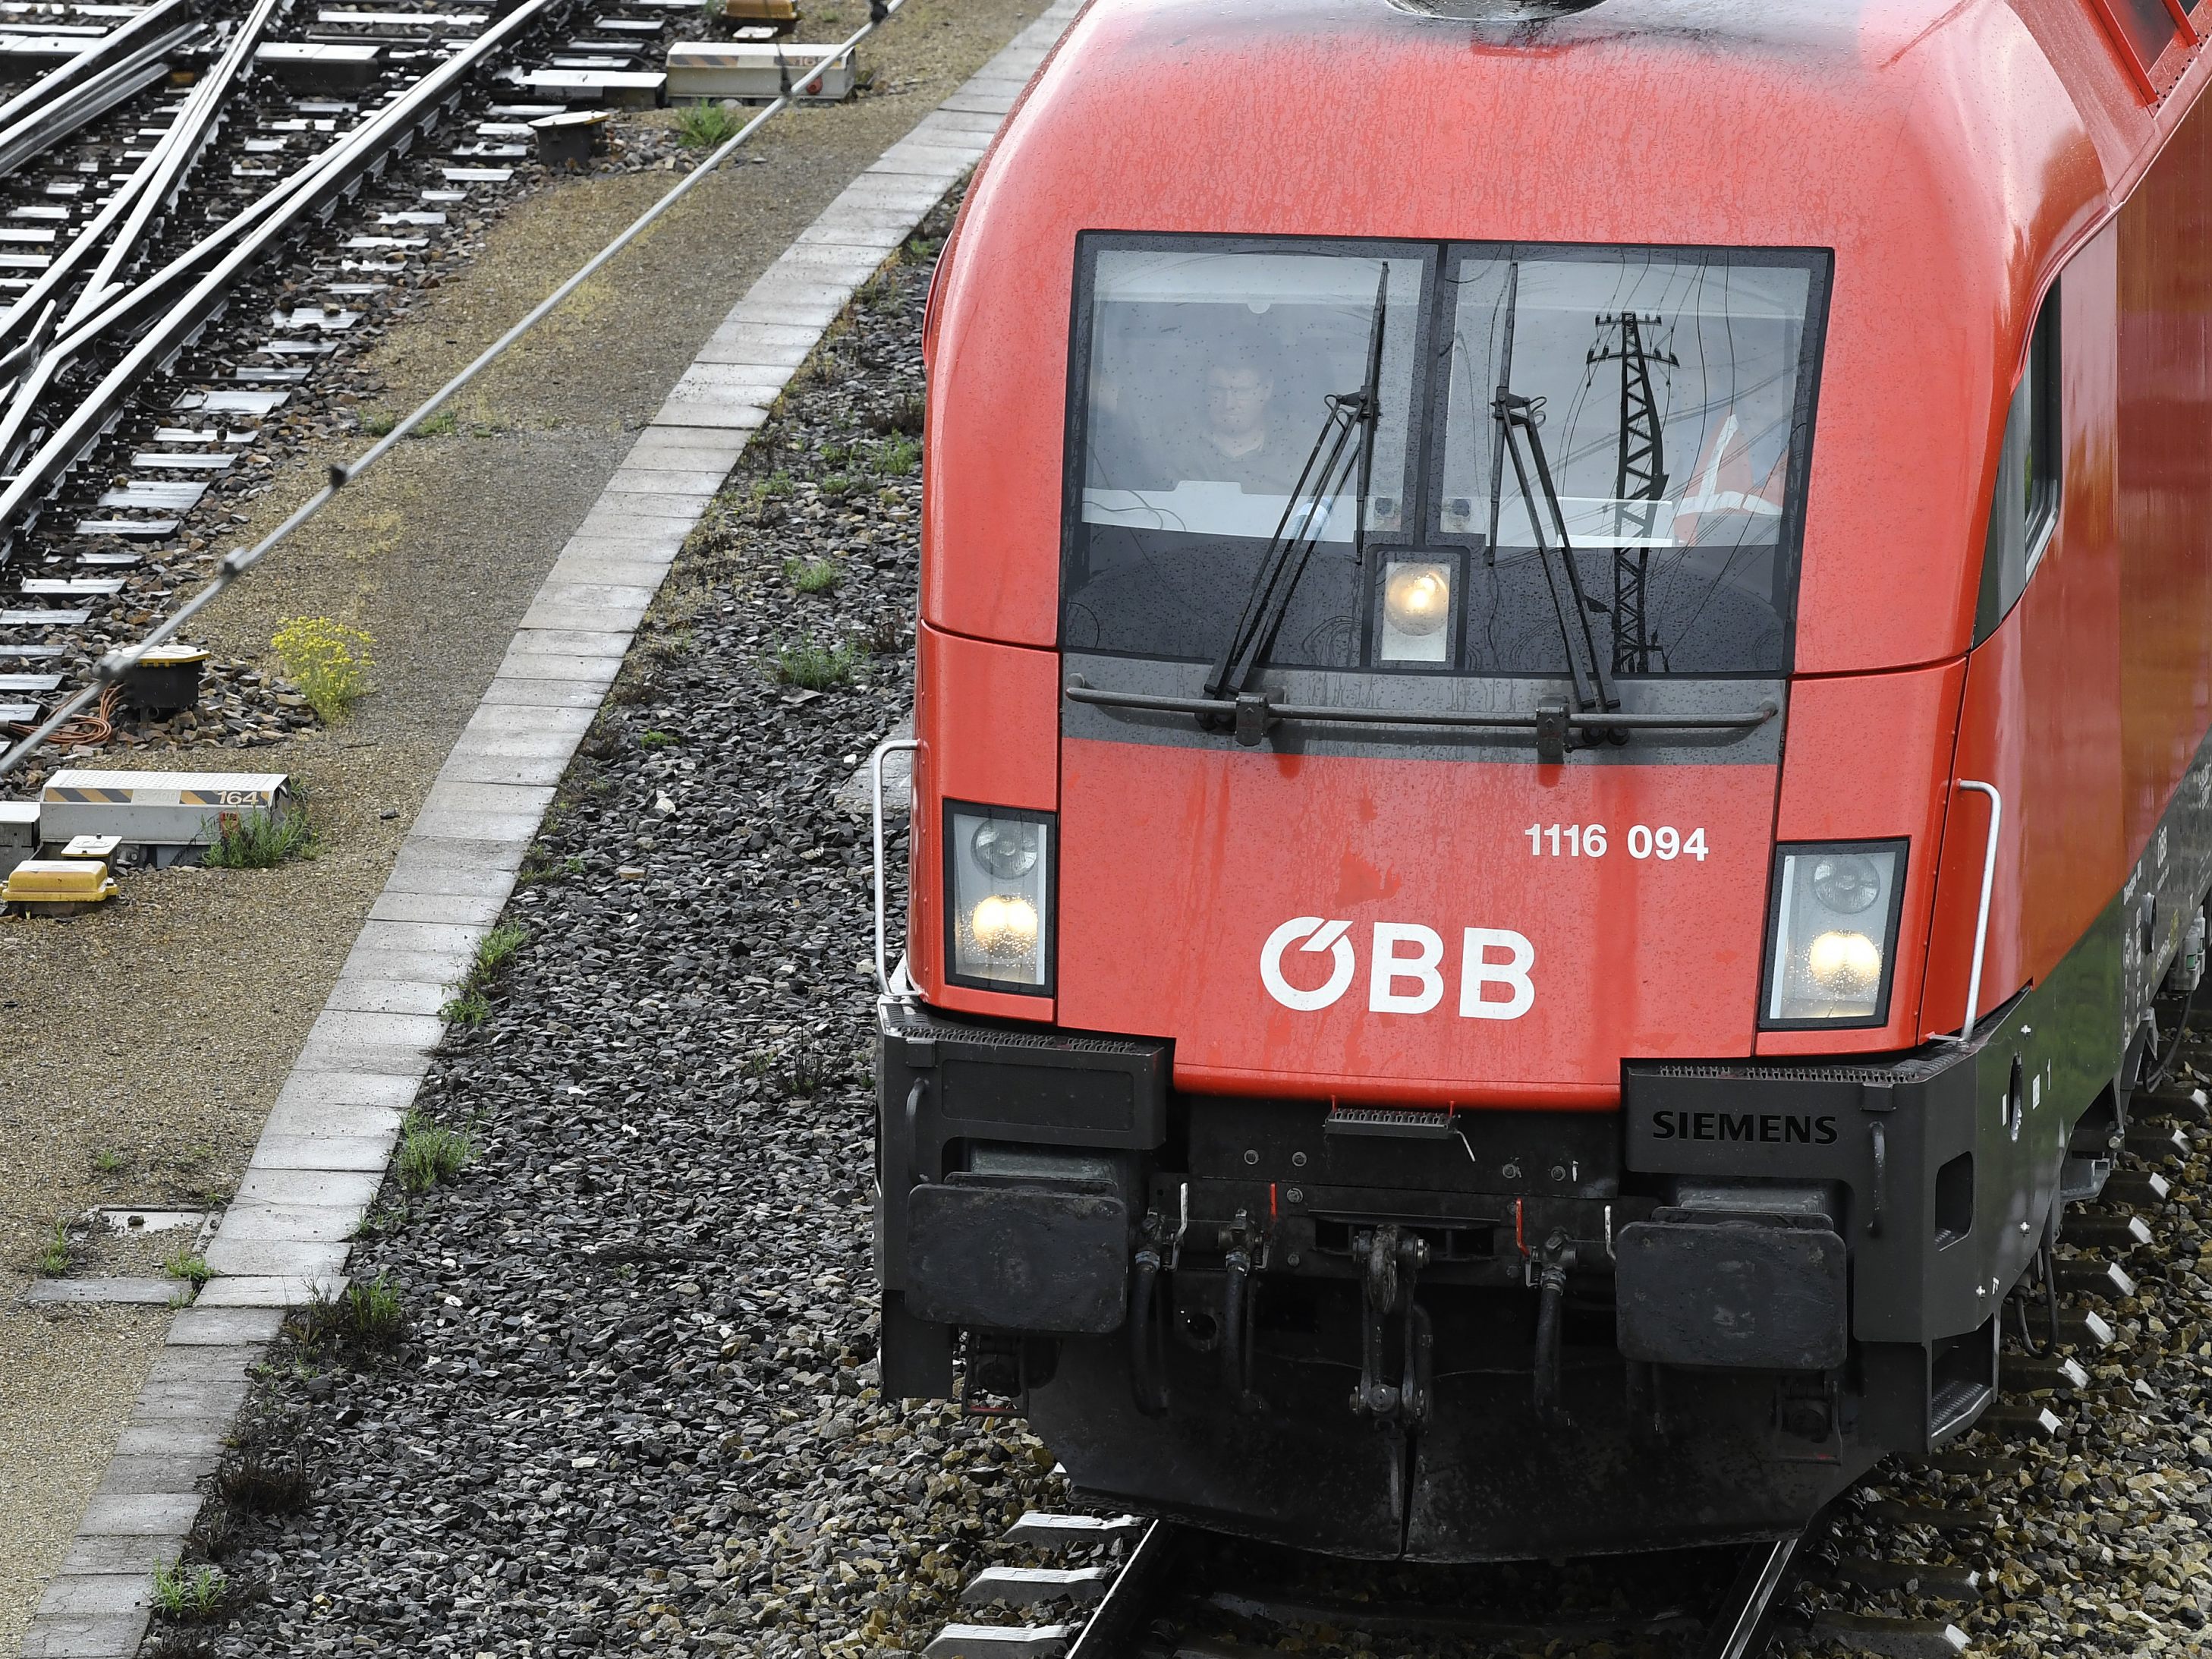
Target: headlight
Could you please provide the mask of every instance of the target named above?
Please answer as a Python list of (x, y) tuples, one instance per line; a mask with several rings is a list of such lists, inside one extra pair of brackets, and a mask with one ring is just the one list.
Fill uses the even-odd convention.
[(1384, 564), (1377, 660), (1384, 662), (1443, 662), (1448, 659), (1452, 598), (1450, 567), (1440, 562), (1392, 561)]
[(1905, 842), (1778, 848), (1762, 1024), (1767, 1026), (1884, 1024), (1902, 889)]
[(1051, 819), (1048, 814), (946, 804), (946, 958), (949, 978), (957, 984), (1031, 994), (1047, 993), (1050, 988)]

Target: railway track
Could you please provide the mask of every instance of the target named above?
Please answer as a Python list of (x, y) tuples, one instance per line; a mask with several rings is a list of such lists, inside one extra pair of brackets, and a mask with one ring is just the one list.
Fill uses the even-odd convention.
[[(0, 64), (33, 27), (103, 28), (100, 74), (57, 85), (67, 61), (0, 103), (0, 722), (26, 731), (216, 568), (220, 542), (291, 448), (359, 429), (348, 372), (358, 348), (393, 321), (532, 178), (531, 120), (569, 106), (527, 84), (539, 70), (622, 70), (700, 22), (696, 7), (667, 0), (533, 0), (477, 6), (457, 0), (256, 0), (222, 10), (161, 0), (154, 6), (0, 10)], [(31, 155), (9, 150), (9, 111), (52, 125), (84, 100), (88, 84), (108, 102)], [(58, 732), (63, 743), (104, 738), (109, 722), (97, 716)]]
[[(1734, 1553), (1704, 1550), (1603, 1564), (1528, 1564), (1517, 1569), (1413, 1570), (1308, 1559), (1191, 1533), (1170, 1522), (1121, 1514), (1039, 1513), (1024, 1516), (1001, 1540), (1000, 1559), (974, 1575), (961, 1593), (965, 1615), (933, 1638), (927, 1659), (1238, 1659), (1290, 1650), (1310, 1656), (1645, 1653), (1700, 1659), (1845, 1652), (1913, 1659), (2017, 1651), (2029, 1609), (2105, 1571), (2137, 1574), (2142, 1597), (2204, 1619), (2189, 1598), (2190, 1563), (2129, 1548), (2128, 1530), (2181, 1474), (2112, 1428), (2116, 1409), (2154, 1422), (2166, 1414), (2156, 1344), (2179, 1331), (2198, 1292), (2159, 1249), (2199, 1234), (2184, 1189), (2203, 1177), (2196, 1143), (2212, 1119), (2197, 1075), (2136, 1100), (2112, 1176), (2097, 1200), (2069, 1206), (2045, 1293), (2034, 1287), (2008, 1300), (1998, 1400), (1967, 1436), (1922, 1462), (1885, 1466), (1832, 1506), (1802, 1537)], [(2082, 1464), (2094, 1442), (2118, 1438), (2127, 1481)], [(2067, 1652), (2140, 1651), (2120, 1625), (2108, 1650), (2076, 1622)], [(2050, 1546), (2085, 1509), (2094, 1546), (2069, 1553)], [(2212, 1469), (2212, 1450), (2190, 1447), (2179, 1462)]]

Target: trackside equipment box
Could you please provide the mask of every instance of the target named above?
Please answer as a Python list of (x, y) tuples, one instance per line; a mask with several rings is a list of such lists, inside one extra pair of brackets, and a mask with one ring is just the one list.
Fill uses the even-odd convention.
[(221, 817), (268, 814), (289, 800), (288, 775), (72, 770), (58, 771), (46, 783), (40, 796), (40, 839), (48, 844), (65, 842), (79, 836), (116, 836), (125, 846), (191, 847), (213, 844)]
[[(772, 100), (786, 93), (825, 59), (836, 55), (836, 47), (799, 45), (702, 42), (672, 44), (666, 56), (667, 94), (672, 100), (737, 99)], [(851, 96), (855, 82), (854, 59), (848, 52), (833, 63), (799, 95), (802, 100), (842, 100)]]

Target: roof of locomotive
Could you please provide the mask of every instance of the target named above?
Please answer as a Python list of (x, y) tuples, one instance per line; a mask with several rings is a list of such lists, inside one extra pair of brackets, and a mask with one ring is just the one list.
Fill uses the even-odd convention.
[[(2159, 106), (2146, 106), (2088, 0), (1613, 0), (1551, 21), (1503, 26), (1413, 15), (1408, 5), (1493, 4), (1484, 0), (1092, 0), (1010, 120), (970, 193), (933, 344), (947, 404), (933, 471), (939, 511), (960, 514), (963, 558), (925, 573), (925, 617), (980, 636), (1049, 645), (1057, 631), (1050, 586), (1016, 576), (1032, 548), (1058, 545), (1058, 503), (1060, 398), (1035, 369), (1065, 350), (1074, 239), (1083, 230), (1831, 249), (1835, 259), (1794, 657), (1799, 672), (1931, 662), (1957, 655), (1971, 635), (1972, 591), (1959, 549), (1978, 547), (1995, 438), (2037, 302), (2067, 255), (2106, 220), (2212, 70), (2202, 51)], [(1918, 534), (1899, 543), (1898, 491), (1909, 480)], [(979, 411), (971, 453), (957, 412)], [(1869, 585), (1893, 599), (1869, 617)]]

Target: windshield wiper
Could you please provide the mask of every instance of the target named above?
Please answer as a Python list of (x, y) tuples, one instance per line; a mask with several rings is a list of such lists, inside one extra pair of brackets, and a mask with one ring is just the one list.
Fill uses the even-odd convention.
[(1073, 676), (1063, 688), (1069, 702), (1103, 708), (1194, 715), (1210, 729), (1230, 728), (1241, 744), (1256, 746), (1274, 725), (1284, 722), (1530, 732), (1536, 739), (1540, 763), (1563, 763), (1571, 732), (1585, 733), (1585, 747), (1626, 731), (1743, 732), (1754, 730), (1780, 714), (1781, 704), (1771, 697), (1741, 712), (1691, 714), (1570, 712), (1561, 700), (1547, 699), (1534, 711), (1496, 712), (1425, 711), (1295, 704), (1276, 701), (1273, 693), (1245, 693), (1233, 699), (1119, 690), (1091, 686), (1080, 676)]
[[(1388, 308), (1389, 264), (1382, 264), (1370, 329), (1365, 381), (1358, 392), (1328, 396), (1326, 417), (1246, 595), (1237, 625), (1206, 682), (1207, 698), (1233, 703), (1248, 694), (1253, 678), (1271, 652), (1291, 596), (1322, 533), (1346, 471), (1346, 452), (1358, 434), (1356, 464), (1358, 496), (1353, 533), (1353, 563), (1364, 564), (1367, 500), (1380, 408), (1380, 377)], [(1314, 490), (1295, 532), (1291, 527), (1310, 480)]]
[[(1540, 428), (1543, 399), (1520, 396), (1501, 383), (1492, 405), (1504, 447), (1514, 471), (1552, 599), (1578, 711), (1613, 711), (1621, 706), (1611, 674), (1609, 654), (1599, 652), (1589, 619), (1595, 606), (1584, 595)], [(1559, 544), (1555, 550), (1549, 543), (1529, 480), (1520, 439), (1524, 435), (1532, 454), (1543, 501)]]

